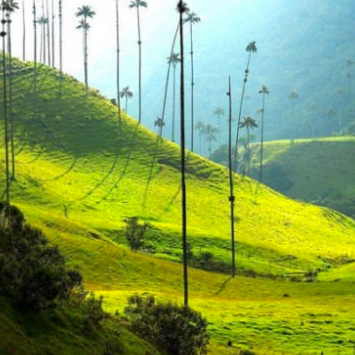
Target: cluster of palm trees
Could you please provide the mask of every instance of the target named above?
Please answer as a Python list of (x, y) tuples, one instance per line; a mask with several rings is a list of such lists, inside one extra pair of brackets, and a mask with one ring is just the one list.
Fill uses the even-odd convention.
[(217, 141), (217, 134), (220, 133), (220, 129), (217, 127), (210, 124), (204, 124), (203, 122), (199, 121), (195, 124), (194, 128), (198, 131), (199, 137), (200, 152), (203, 154), (203, 138), (204, 136), (204, 140), (208, 143), (208, 152), (210, 156), (212, 152), (212, 146), (213, 142)]

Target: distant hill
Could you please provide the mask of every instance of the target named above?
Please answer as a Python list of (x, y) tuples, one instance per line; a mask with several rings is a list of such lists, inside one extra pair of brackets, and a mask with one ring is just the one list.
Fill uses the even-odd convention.
[[(292, 198), (332, 208), (355, 218), (355, 186), (353, 180), (355, 173), (355, 138), (347, 137), (338, 138), (327, 138), (311, 140), (299, 140), (266, 142), (265, 147), (265, 161), (263, 171), (263, 182), (269, 186)], [(258, 177), (257, 167), (254, 171), (254, 176)]]

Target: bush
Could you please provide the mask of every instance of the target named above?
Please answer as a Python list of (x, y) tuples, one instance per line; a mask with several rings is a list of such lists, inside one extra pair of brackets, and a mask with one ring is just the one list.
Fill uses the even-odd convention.
[(155, 298), (151, 296), (144, 298), (138, 295), (133, 295), (128, 300), (129, 305), (125, 309), (125, 313), (131, 321), (133, 329), (139, 333), (145, 339), (165, 349), (173, 355), (185, 355), (206, 354), (206, 348), (209, 338), (206, 331), (207, 323), (201, 314), (187, 307), (180, 307), (171, 303), (165, 304), (156, 303)]
[(31, 310), (38, 310), (54, 306), (57, 300), (67, 299), (74, 288), (81, 286), (82, 278), (78, 272), (73, 270), (66, 270), (64, 257), (60, 253), (56, 246), (49, 246), (45, 237), (41, 231), (26, 224), (22, 212), (14, 206), (10, 206), (4, 203), (0, 203), (0, 292), (9, 297), (20, 305)]
[(125, 232), (127, 240), (128, 243), (133, 251), (137, 251), (142, 247), (143, 243), (143, 239), (145, 234), (150, 227), (150, 224), (146, 222), (144, 224), (140, 224), (138, 218), (139, 217), (130, 217), (125, 220), (126, 224), (126, 228)]

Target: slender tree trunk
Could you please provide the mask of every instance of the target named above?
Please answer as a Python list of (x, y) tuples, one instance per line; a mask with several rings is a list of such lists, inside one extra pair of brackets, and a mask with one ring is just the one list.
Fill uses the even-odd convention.
[(117, 58), (116, 56), (117, 64), (116, 73), (117, 75), (116, 80), (117, 98), (118, 112), (119, 130), (121, 133), (122, 129), (122, 121), (121, 112), (120, 91), (120, 29), (119, 27), (120, 23), (119, 18), (120, 20), (119, 13), (119, 0), (116, 0), (116, 40), (117, 50), (116, 48), (117, 54)]
[(247, 127), (247, 138), (248, 154), (248, 175), (250, 178), (250, 160), (251, 156), (250, 139), (250, 130), (248, 125)]
[(52, 14), (52, 45), (52, 67), (55, 67), (55, 15), (54, 0), (51, 0)]
[(39, 62), (42, 63), (43, 57), (43, 26), (41, 23), (41, 25), (40, 29), (41, 27), (40, 38), (41, 38), (40, 43), (40, 49)]
[(50, 17), (49, 8), (49, 4), (48, 0), (46, 0), (46, 8), (47, 26), (47, 48), (48, 62), (48, 66), (51, 66), (51, 49), (50, 32)]
[(175, 142), (175, 115), (176, 97), (176, 65), (174, 65), (173, 68), (173, 104), (172, 121), (172, 142)]
[(261, 139), (260, 158), (260, 165), (259, 178), (259, 182), (262, 183), (262, 178), (263, 160), (263, 153), (264, 135), (264, 123), (265, 105), (265, 93), (263, 93), (262, 100), (262, 107), (261, 126)]
[(7, 39), (8, 53), (9, 59), (8, 57), (9, 79), (9, 96), (8, 115), (10, 127), (9, 131), (10, 135), (11, 155), (11, 179), (15, 179), (15, 160), (14, 145), (13, 122), (13, 114), (12, 103), (13, 99), (12, 90), (12, 54), (11, 31), (11, 19), (10, 12), (7, 12), (6, 16), (7, 20)]
[(236, 140), (235, 153), (234, 161), (235, 165), (235, 170), (237, 173), (238, 167), (238, 145), (239, 141), (240, 125), (241, 118), (243, 105), (244, 100), (245, 90), (246, 84), (248, 80), (249, 68), (251, 56), (251, 52), (249, 52), (247, 64), (245, 71), (245, 76), (244, 78), (242, 91), (239, 109), (238, 115), (237, 128)]
[(141, 84), (142, 62), (142, 58), (141, 43), (142, 45), (141, 38), (140, 19), (139, 12), (139, 8), (137, 5), (137, 18), (138, 32), (138, 36), (139, 56), (139, 123), (141, 123), (142, 107), (142, 90)]
[(182, 198), (182, 235), (183, 257), (183, 267), (184, 289), (184, 303), (185, 307), (188, 307), (188, 278), (187, 255), (187, 209), (186, 192), (185, 169), (185, 103), (184, 80), (184, 42), (183, 19), (183, 8), (184, 6), (182, 0), (179, 1), (180, 13), (180, 53), (181, 57), (180, 76), (180, 108), (181, 142), (181, 176)]
[[(172, 63), (169, 60), (168, 67), (166, 78), (164, 96), (162, 112), (162, 117), (163, 123), (165, 120), (165, 114), (167, 99), (168, 88), (170, 76), (170, 72)], [(180, 23), (179, 23), (175, 32), (175, 33), (172, 44), (169, 58), (171, 58), (174, 52), (175, 45), (177, 36), (178, 34)]]
[(200, 154), (203, 155), (202, 146), (202, 134), (201, 130), (199, 130), (199, 134), (200, 146)]
[[(46, 26), (44, 22), (42, 25), (43, 34), (42, 32), (43, 49), (43, 54), (42, 63), (45, 64), (46, 64), (46, 54), (47, 56), (46, 47)], [(42, 0), (42, 17), (45, 18), (44, 4), (44, 0)]]
[(25, 13), (25, 4), (24, 0), (22, 0), (22, 13), (23, 31), (23, 61), (27, 60), (26, 59), (26, 30)]
[(193, 38), (192, 21), (190, 21), (190, 37), (191, 49), (190, 53), (191, 59), (191, 150), (193, 153), (194, 149), (194, 59), (193, 42)]
[(231, 240), (232, 262), (232, 276), (234, 279), (236, 270), (235, 261), (235, 238), (234, 231), (235, 233), (234, 226), (234, 204), (235, 200), (234, 191), (233, 176), (232, 153), (232, 102), (231, 83), (231, 79), (229, 76), (229, 89), (228, 93), (229, 103), (229, 147), (228, 153), (229, 167), (229, 176), (230, 194), (229, 198), (230, 206), (230, 213), (231, 235)]
[(34, 36), (34, 93), (33, 108), (33, 112), (34, 118), (37, 118), (37, 30), (36, 5), (35, 0), (33, 0), (33, 16)]
[(59, 60), (60, 80), (60, 85), (59, 83), (60, 89), (60, 96), (62, 93), (63, 71), (63, 32), (62, 13), (62, 0), (59, 0), (59, 10), (58, 8), (59, 14)]
[(127, 111), (128, 109), (128, 98), (126, 94), (125, 99), (125, 110), (127, 114), (129, 112)]
[(6, 54), (5, 56), (6, 48), (6, 42), (5, 35), (6, 37), (5, 27), (5, 23), (4, 10), (2, 13), (2, 46), (3, 51), (2, 55), (3, 75), (3, 104), (4, 126), (4, 133), (5, 155), (5, 171), (6, 181), (5, 186), (6, 202), (9, 203), (10, 201), (10, 194), (9, 190), (10, 190), (9, 167), (9, 156), (8, 133), (8, 128), (7, 105), (7, 91), (6, 68)]

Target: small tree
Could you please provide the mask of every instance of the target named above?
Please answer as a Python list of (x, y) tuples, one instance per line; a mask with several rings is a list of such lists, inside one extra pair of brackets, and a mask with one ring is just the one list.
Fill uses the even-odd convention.
[(137, 251), (142, 247), (143, 243), (144, 236), (147, 231), (150, 227), (150, 224), (146, 222), (142, 224), (139, 223), (139, 221), (138, 217), (130, 217), (125, 220), (126, 224), (126, 229), (125, 231), (126, 237), (132, 251)]
[(165, 349), (172, 355), (198, 355), (206, 354), (206, 347), (209, 341), (207, 330), (207, 321), (197, 312), (186, 306), (182, 307), (170, 303), (166, 304), (156, 303), (155, 299), (152, 295), (144, 298), (136, 294), (132, 296), (128, 299), (128, 305), (125, 309), (125, 313), (130, 318), (134, 330), (147, 340)]

